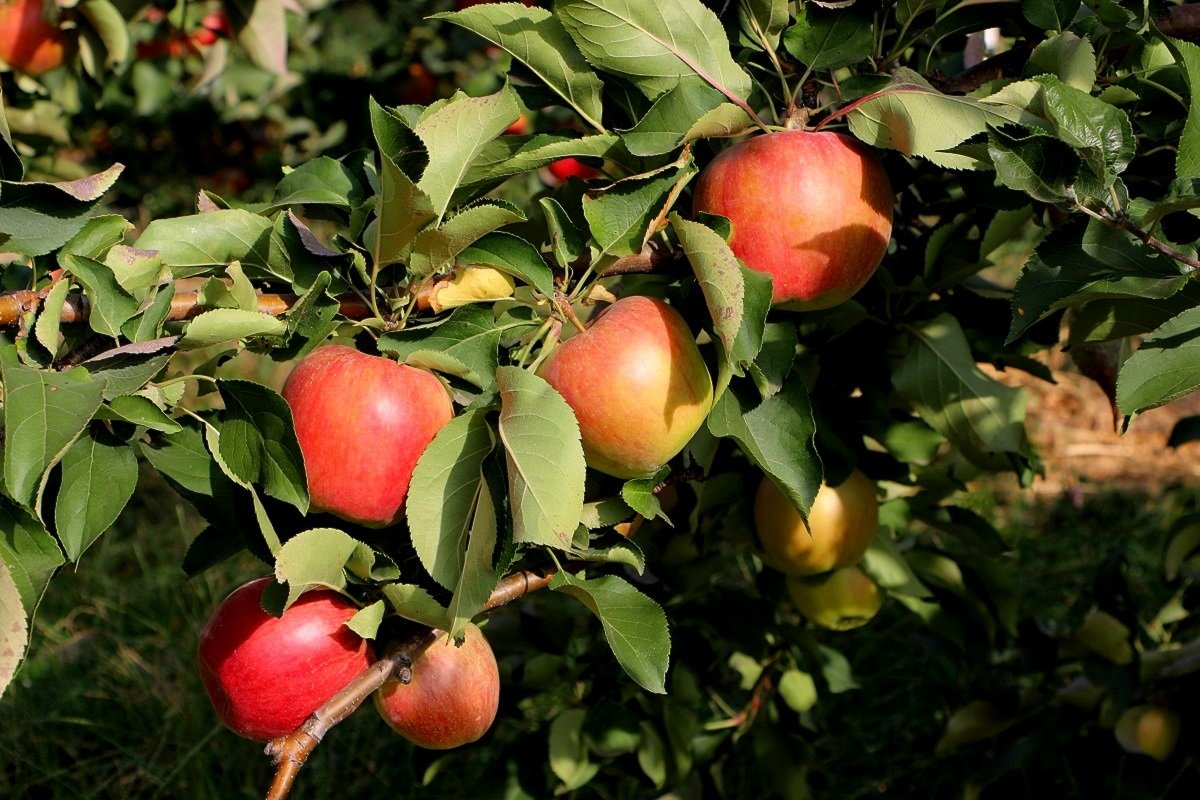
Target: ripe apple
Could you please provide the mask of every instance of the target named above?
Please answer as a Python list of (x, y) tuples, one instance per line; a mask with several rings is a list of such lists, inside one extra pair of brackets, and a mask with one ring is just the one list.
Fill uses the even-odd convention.
[(1114, 732), (1120, 746), (1127, 752), (1145, 754), (1158, 761), (1164, 761), (1173, 753), (1180, 731), (1180, 716), (1175, 712), (1162, 706), (1150, 705), (1140, 705), (1129, 708), (1119, 717)]
[(262, 593), (273, 578), (265, 577), (250, 582), (235, 590), (221, 603), (199, 636), (198, 659), (202, 680), (220, 720), (237, 734), (265, 742), (296, 730), (311, 714), (374, 661), (370, 644), (343, 625), (358, 611), (354, 605), (331, 590), (306, 591), (279, 619), (268, 614), (261, 607)]
[(574, 177), (584, 180), (590, 180), (600, 174), (599, 170), (585, 164), (576, 158), (572, 157), (566, 157), (552, 162), (547, 167), (548, 171), (557, 181), (562, 182)]
[(413, 62), (407, 66), (407, 77), (400, 85), (398, 99), (401, 104), (408, 104), (425, 105), (431, 102), (437, 97), (438, 89), (438, 79), (423, 63)]
[(531, 129), (529, 118), (526, 113), (521, 112), (520, 116), (504, 130), (502, 135), (525, 135), (529, 133)]
[(785, 131), (753, 137), (720, 153), (698, 176), (692, 209), (726, 217), (732, 222), (731, 250), (751, 268), (773, 275), (773, 304), (805, 310), (830, 308), (852, 297), (874, 273), (886, 251), (891, 233), (894, 196), (887, 176), (878, 160), (863, 145), (845, 135), (829, 132)]
[(814, 578), (792, 577), (787, 578), (788, 591), (797, 609), (814, 624), (832, 630), (847, 630), (861, 626), (872, 619), (880, 609), (883, 598), (878, 586), (856, 565), (832, 571), (826, 575)]
[(766, 557), (767, 564), (789, 575), (800, 576), (813, 575), (856, 564), (867, 550), (878, 523), (878, 500), (873, 483), (860, 471), (855, 469), (845, 481), (834, 487), (822, 484), (813, 502), (809, 515), (809, 529), (805, 528), (802, 518), (787, 496), (768, 478), (764, 477), (756, 495), (754, 513), (756, 529)]
[(682, 450), (706, 418), (714, 398), (711, 379), (691, 331), (677, 311), (661, 300), (633, 295), (619, 300), (600, 314), (585, 332), (575, 334), (557, 347), (539, 368), (539, 374), (567, 400), (579, 422), (586, 463), (595, 470), (623, 479), (649, 476)]
[(394, 524), (401, 515), (413, 469), (426, 446), (454, 414), (448, 394), (432, 373), (340, 345), (327, 345), (312, 352), (293, 369), (281, 391), (292, 410), (296, 433), (304, 458), (312, 507), (368, 527), (384, 527)]
[(387, 724), (415, 745), (429, 749), (449, 749), (476, 741), (486, 733), (495, 719), (499, 700), (499, 671), (492, 649), (477, 626), (468, 623), (463, 644), (457, 648), (446, 634), (441, 634), (412, 665), (412, 681), (406, 685), (395, 679), (388, 680), (374, 695), (376, 708)]
[(43, 0), (3, 0), (0, 4), (0, 58), (12, 68), (31, 75), (38, 75), (61, 65), (65, 57), (66, 37), (59, 27), (47, 21), (43, 16)]

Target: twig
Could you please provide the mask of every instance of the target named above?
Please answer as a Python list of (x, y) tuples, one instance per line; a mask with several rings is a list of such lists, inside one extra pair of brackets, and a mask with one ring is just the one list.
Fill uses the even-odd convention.
[(585, 332), (587, 328), (574, 311), (570, 300), (562, 291), (556, 291), (554, 299), (555, 306), (568, 322), (569, 322), (580, 332)]
[(1188, 266), (1193, 271), (1200, 270), (1200, 259), (1182, 252), (1161, 241), (1148, 232), (1136, 226), (1127, 217), (1114, 215), (1106, 210), (1095, 210), (1081, 204), (1076, 204), (1077, 208), (1084, 213), (1110, 226), (1127, 232), (1152, 249), (1162, 254)]
[(1158, 30), (1165, 35), (1182, 39), (1193, 39), (1200, 38), (1200, 4), (1188, 3), (1183, 5), (1173, 6), (1165, 9), (1155, 21)]
[[(299, 772), (313, 751), (330, 729), (351, 715), (368, 698), (390, 678), (395, 677), (405, 684), (410, 683), (412, 663), (437, 639), (434, 629), (425, 627), (400, 642), (348, 684), (319, 708), (294, 732), (269, 742), (264, 749), (276, 766), (274, 778), (266, 796), (266, 800), (282, 800), (288, 796)], [(556, 570), (548, 569), (539, 572), (523, 571), (511, 574), (501, 580), (484, 605), (483, 610), (491, 610), (549, 585)]]
[(776, 653), (762, 667), (762, 671), (752, 690), (751, 697), (741, 711), (729, 718), (708, 723), (704, 726), (706, 730), (721, 730), (731, 728), (742, 729), (752, 724), (760, 710), (766, 696), (774, 687), (774, 681), (772, 677), (772, 671), (781, 658), (781, 654)]
[(619, 258), (600, 272), (600, 277), (608, 277), (621, 274), (640, 273), (652, 272), (682, 259), (682, 252), (668, 250), (654, 241), (650, 241), (640, 252)]

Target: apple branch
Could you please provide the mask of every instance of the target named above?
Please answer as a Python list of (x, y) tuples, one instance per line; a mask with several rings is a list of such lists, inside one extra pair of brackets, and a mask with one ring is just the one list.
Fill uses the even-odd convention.
[[(433, 628), (424, 627), (398, 643), (319, 708), (295, 732), (268, 742), (264, 750), (276, 766), (274, 778), (266, 796), (267, 800), (282, 800), (288, 796), (299, 772), (313, 751), (330, 729), (350, 716), (366, 700), (390, 678), (394, 677), (407, 685), (412, 679), (412, 663), (437, 639)], [(485, 603), (482, 611), (492, 610), (549, 585), (555, 572), (553, 568), (540, 571), (523, 571), (510, 574), (500, 581)]]

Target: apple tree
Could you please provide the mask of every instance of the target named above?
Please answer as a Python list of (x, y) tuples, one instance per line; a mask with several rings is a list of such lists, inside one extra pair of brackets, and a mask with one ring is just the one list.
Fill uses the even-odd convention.
[[(1200, 295), (1193, 286), (1200, 226), (1200, 16), (1193, 5), (1089, 0), (839, 2), (556, 0), (549, 9), (517, 3), (437, 4), (426, 23), (446, 40), (496, 48), (500, 59), (447, 97), (367, 100), (358, 113), (369, 146), (311, 158), (288, 170), (261, 203), (204, 189), (192, 212), (133, 223), (104, 203), (122, 178), (119, 163), (73, 180), (27, 180), (19, 139), (0, 126), (0, 247), (7, 263), (2, 276), (3, 495), (0, 499), (0, 687), (10, 681), (28, 644), (28, 622), (57, 572), (79, 561), (126, 507), (142, 470), (155, 472), (206, 519), (182, 566), (192, 576), (248, 550), (272, 576), (235, 628), (279, 630), (317, 596), (346, 612), (333, 626), (371, 665), (309, 697), (296, 731), (234, 730), (269, 742), (278, 767), (269, 797), (284, 797), (320, 738), (377, 690), (421, 697), (452, 649), (432, 642), (444, 630), (468, 660), (479, 620), (501, 663), (500, 708), (492, 732), (429, 766), (522, 797), (607, 783), (622, 797), (671, 790), (690, 796), (857, 796), (868, 783), (941, 795), (970, 786), (1009, 790), (1029, 771), (1062, 786), (1046, 749), (1082, 765), (1073, 736), (1117, 726), (1107, 743), (1167, 760), (1196, 700), (1196, 521), (1184, 519), (1157, 569), (1166, 573), (1149, 599), (1120, 568), (1103, 574), (1061, 615), (1036, 606), (993, 519), (964, 501), (964, 489), (994, 475), (1028, 488), (1042, 469), (1026, 431), (1027, 395), (1003, 380), (1010, 370), (1053, 379), (1038, 354), (1063, 347), (1108, 396), (1121, 425), (1200, 388)], [(935, 710), (920, 722), (880, 713), (878, 731), (853, 727), (865, 683), (896, 696), (926, 691)], [(872, 746), (827, 770), (824, 732), (838, 726)], [(920, 766), (887, 763), (876, 750), (916, 739)], [(890, 674), (896, 649), (923, 651), (925, 674)], [(230, 374), (232, 360), (283, 365), (262, 382)], [(251, 671), (205, 672), (214, 701)], [(1099, 792), (1112, 773), (1089, 762), (1080, 784)], [(302, 659), (310, 643), (282, 634), (277, 647)], [(290, 58), (242, 37), (252, 59)], [(434, 699), (414, 713), (419, 725), (447, 705)], [(258, 0), (249, 15), (283, 13), (281, 4)], [(1145, 772), (1146, 785), (1164, 792), (1168, 776)]]

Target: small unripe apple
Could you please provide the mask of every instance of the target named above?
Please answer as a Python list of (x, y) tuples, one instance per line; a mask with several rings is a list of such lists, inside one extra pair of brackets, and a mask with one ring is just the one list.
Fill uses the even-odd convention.
[(60, 28), (43, 18), (43, 0), (3, 0), (0, 4), (0, 59), (14, 69), (32, 75), (40, 74), (61, 65), (64, 59), (66, 46), (66, 36)]
[(844, 482), (832, 487), (822, 483), (810, 509), (808, 530), (790, 499), (768, 478), (764, 477), (757, 492), (754, 508), (755, 525), (768, 565), (790, 575), (802, 576), (813, 575), (856, 564), (866, 552), (877, 528), (879, 504), (874, 485), (861, 471), (854, 470)]
[(854, 139), (837, 133), (794, 130), (755, 136), (720, 153), (699, 175), (693, 200), (693, 211), (722, 215), (732, 222), (731, 250), (750, 268), (773, 275), (773, 304), (806, 310), (831, 308), (856, 294), (874, 273), (887, 249), (891, 233), (894, 196), (886, 173), (876, 157)]
[(1121, 747), (1128, 752), (1144, 754), (1158, 761), (1164, 761), (1173, 753), (1180, 731), (1180, 716), (1172, 710), (1157, 705), (1139, 705), (1127, 709), (1119, 718), (1115, 727), (1115, 735)]
[(558, 346), (543, 363), (538, 373), (566, 399), (578, 418), (586, 463), (595, 470), (620, 478), (636, 478), (651, 475), (682, 450), (703, 423), (711, 407), (713, 395), (711, 379), (693, 335), (678, 312), (661, 300), (638, 295), (621, 299), (601, 313), (586, 331), (576, 334)]
[(412, 663), (412, 679), (406, 686), (397, 679), (389, 679), (374, 695), (376, 708), (387, 724), (415, 745), (429, 749), (449, 749), (476, 741), (485, 734), (493, 722), (498, 708), (500, 684), (498, 666), (491, 647), (477, 625), (467, 624), (463, 645), (456, 647), (446, 634), (442, 634)]
[(374, 661), (371, 645), (344, 625), (358, 609), (337, 593), (325, 589), (306, 592), (277, 619), (261, 609), (262, 593), (272, 578), (253, 580), (234, 591), (221, 603), (200, 634), (198, 656), (201, 677), (218, 716), (234, 733), (264, 742), (293, 732), (315, 711)]
[(453, 417), (453, 408), (446, 390), (433, 374), (383, 357), (369, 355), (343, 345), (327, 345), (312, 352), (293, 369), (281, 391), (292, 410), (297, 438), (303, 453), (312, 508), (370, 527), (386, 527), (400, 519), (415, 463), (434, 436)]
[(879, 587), (857, 565), (834, 570), (826, 575), (812, 578), (791, 577), (787, 579), (788, 591), (795, 606), (804, 616), (816, 625), (833, 630), (847, 630), (861, 626), (872, 619), (882, 606), (883, 598)]

